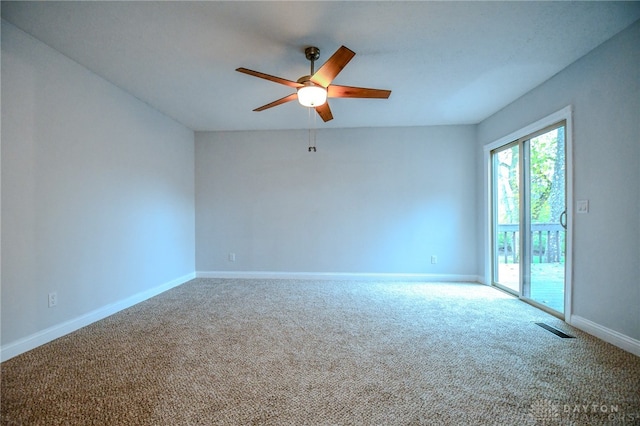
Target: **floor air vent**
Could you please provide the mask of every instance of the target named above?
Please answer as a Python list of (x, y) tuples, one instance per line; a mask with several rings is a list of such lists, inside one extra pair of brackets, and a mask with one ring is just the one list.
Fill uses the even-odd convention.
[(575, 338), (575, 336), (572, 336), (565, 333), (560, 330), (557, 329), (544, 323), (536, 323), (536, 324), (545, 329), (553, 333), (562, 338)]

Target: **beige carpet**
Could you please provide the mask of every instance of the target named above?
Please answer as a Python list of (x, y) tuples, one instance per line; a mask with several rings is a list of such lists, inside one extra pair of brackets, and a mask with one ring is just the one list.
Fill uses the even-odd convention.
[[(240, 280), (196, 279), (150, 300), (6, 362), (1, 365), (1, 416), (4, 425), (192, 425), (378, 425), (457, 424), (461, 425), (590, 424), (640, 424), (640, 358), (580, 332), (546, 314), (496, 290), (478, 284), (341, 282), (284, 280)], [(542, 321), (578, 337), (564, 340), (535, 324)]]

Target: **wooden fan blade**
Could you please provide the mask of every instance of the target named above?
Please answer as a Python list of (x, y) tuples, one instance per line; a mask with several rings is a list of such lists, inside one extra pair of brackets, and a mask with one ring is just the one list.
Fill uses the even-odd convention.
[(355, 87), (334, 85), (330, 85), (328, 88), (328, 98), (371, 98), (386, 99), (390, 96), (391, 92), (390, 90), (376, 89)]
[(270, 103), (262, 106), (253, 110), (254, 111), (261, 111), (289, 102), (297, 99), (297, 93), (293, 93)]
[(275, 76), (244, 68), (240, 68), (236, 69), (236, 71), (247, 74), (253, 76), (261, 78), (277, 83), (296, 88), (302, 87), (302, 84), (289, 80)]
[(316, 111), (320, 116), (323, 120), (325, 122), (332, 120), (333, 118), (328, 102), (326, 102), (322, 105), (314, 108)]
[(313, 82), (326, 88), (355, 55), (356, 54), (345, 46), (341, 46), (313, 75), (310, 80)]

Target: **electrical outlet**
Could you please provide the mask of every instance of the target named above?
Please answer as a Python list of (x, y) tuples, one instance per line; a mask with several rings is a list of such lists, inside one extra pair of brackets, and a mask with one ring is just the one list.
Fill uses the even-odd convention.
[(48, 307), (51, 308), (57, 306), (57, 300), (58, 302), (57, 296), (57, 292), (52, 292), (48, 294)]
[(438, 262), (438, 257), (436, 255), (432, 255), (431, 258), (431, 264), (437, 264)]
[(231, 262), (235, 262), (236, 258), (236, 257), (235, 253), (231, 252), (230, 252), (228, 256), (228, 260)]

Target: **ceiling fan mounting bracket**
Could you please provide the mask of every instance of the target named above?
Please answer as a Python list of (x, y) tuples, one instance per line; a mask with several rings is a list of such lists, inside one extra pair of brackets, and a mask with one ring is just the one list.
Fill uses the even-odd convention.
[(305, 49), (305, 55), (307, 59), (311, 61), (315, 61), (319, 59), (320, 55), (320, 49), (314, 46), (310, 46)]

